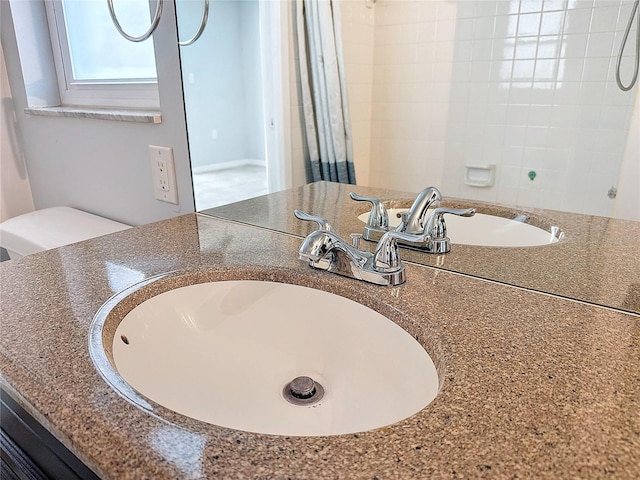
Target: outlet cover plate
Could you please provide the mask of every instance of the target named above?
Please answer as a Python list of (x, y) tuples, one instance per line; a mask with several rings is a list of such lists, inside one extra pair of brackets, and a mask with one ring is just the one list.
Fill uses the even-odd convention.
[(152, 145), (149, 145), (149, 152), (153, 176), (154, 193), (156, 199), (174, 204), (178, 204), (178, 198), (175, 174), (175, 169), (172, 148)]

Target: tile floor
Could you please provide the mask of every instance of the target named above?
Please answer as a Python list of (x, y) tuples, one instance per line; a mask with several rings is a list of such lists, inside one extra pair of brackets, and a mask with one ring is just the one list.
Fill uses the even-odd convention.
[(251, 165), (244, 166), (208, 172), (193, 174), (193, 182), (196, 210), (199, 211), (269, 193), (267, 179), (266, 167)]

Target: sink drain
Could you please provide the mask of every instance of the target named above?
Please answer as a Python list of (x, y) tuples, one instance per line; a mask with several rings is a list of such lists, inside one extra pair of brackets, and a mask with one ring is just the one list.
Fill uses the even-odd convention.
[(283, 390), (283, 397), (289, 402), (295, 405), (310, 405), (318, 402), (324, 397), (324, 388), (318, 383), (311, 378), (306, 376), (298, 376), (286, 385)]

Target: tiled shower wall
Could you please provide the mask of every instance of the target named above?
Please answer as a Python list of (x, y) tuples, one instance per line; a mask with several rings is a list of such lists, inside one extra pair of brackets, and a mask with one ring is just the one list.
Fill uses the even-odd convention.
[[(427, 185), (439, 185), (445, 195), (519, 205), (610, 215), (614, 203), (606, 193), (617, 184), (622, 160), (628, 142), (640, 141), (640, 132), (628, 132), (638, 86), (626, 93), (616, 87), (614, 73), (616, 57), (632, 5), (631, 0), (490, 0), (466, 1), (444, 0), (377, 0), (373, 7), (374, 20), (370, 155), (366, 183), (360, 176), (359, 183), (417, 192)], [(482, 189), (465, 185), (465, 165), (496, 165), (495, 186)], [(353, 17), (343, 14), (350, 9), (342, 5), (347, 71), (366, 71), (367, 56), (353, 60)], [(622, 79), (630, 80), (633, 63), (635, 26), (623, 59)], [(355, 18), (366, 20), (365, 0), (343, 2), (364, 13)], [(365, 162), (358, 144), (367, 140), (357, 127), (356, 164)], [(350, 96), (355, 89), (349, 84)]]

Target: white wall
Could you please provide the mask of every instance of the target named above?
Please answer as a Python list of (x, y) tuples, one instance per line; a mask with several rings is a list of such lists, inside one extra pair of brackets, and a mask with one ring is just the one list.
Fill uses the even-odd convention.
[(22, 148), (18, 136), (14, 107), (3, 54), (0, 49), (0, 192), (0, 222), (21, 214), (29, 212), (34, 210), (34, 206)]
[[(163, 123), (157, 125), (115, 121), (35, 116), (23, 114), (27, 102), (11, 15), (9, 2), (2, 0), (0, 4), (1, 39), (14, 101), (19, 133), (24, 152), (35, 205), (38, 209), (58, 205), (74, 207), (128, 224), (135, 225), (151, 222), (194, 211), (194, 205), (188, 152), (176, 30), (174, 4), (166, 1), (163, 18), (154, 37)], [(148, 151), (149, 144), (173, 147), (179, 198), (179, 206), (155, 200)]]

